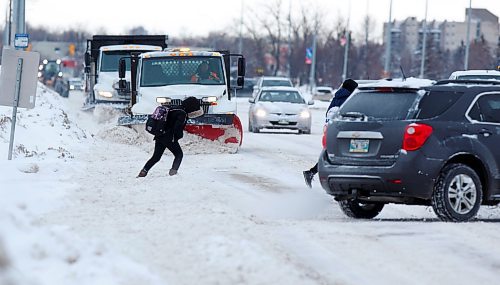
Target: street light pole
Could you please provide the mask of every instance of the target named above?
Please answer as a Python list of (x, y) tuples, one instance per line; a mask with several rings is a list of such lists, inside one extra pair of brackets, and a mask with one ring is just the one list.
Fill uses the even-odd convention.
[(345, 38), (346, 36), (346, 41), (344, 53), (344, 59), (343, 68), (342, 79), (343, 81), (346, 80), (347, 76), (348, 62), (348, 57), (350, 42), (350, 29), (349, 31), (350, 25), (350, 17), (351, 7), (351, 3), (349, 0), (349, 7), (346, 32)]
[(386, 41), (385, 62), (384, 68), (385, 74), (385, 76), (390, 76), (390, 69), (391, 49), (391, 45), (392, 37), (391, 33), (392, 27), (392, 0), (390, 0), (389, 19), (387, 27), (387, 33), (386, 37), (387, 37)]
[(424, 78), (425, 66), (426, 51), (427, 33), (427, 22), (428, 4), (428, 0), (426, 0), (425, 12), (425, 16), (423, 24), (423, 37), (421, 59), (420, 74), (420, 78)]
[(242, 54), (243, 46), (243, 34), (242, 36), (243, 30), (243, 24), (244, 6), (244, 0), (242, 0), (241, 3), (241, 10), (240, 19), (239, 36), (239, 54)]
[(315, 86), (315, 74), (316, 56), (316, 50), (317, 42), (316, 44), (317, 39), (316, 38), (316, 31), (315, 34), (313, 36), (312, 55), (312, 59), (310, 73), (309, 83), (310, 87), (310, 91), (312, 92)]
[(466, 46), (464, 64), (464, 70), (468, 70), (469, 53), (470, 45), (470, 28), (471, 20), (472, 4), (472, 0), (469, 0), (469, 7), (467, 15), (467, 27), (466, 42)]

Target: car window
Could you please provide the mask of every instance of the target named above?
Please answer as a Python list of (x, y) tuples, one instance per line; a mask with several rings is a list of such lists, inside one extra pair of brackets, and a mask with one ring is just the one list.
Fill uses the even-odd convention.
[(419, 119), (427, 119), (435, 117), (441, 114), (452, 106), (463, 94), (463, 92), (437, 91), (433, 91), (428, 93), (420, 100), (419, 105), (419, 109), (417, 117)]
[(263, 87), (267, 87), (278, 86), (292, 87), (290, 81), (284, 80), (263, 80), (262, 85)]
[(476, 121), (480, 121), (482, 120), (479, 107), (477, 101), (472, 107), (468, 114), (468, 115), (471, 119)]
[(487, 75), (465, 75), (457, 76), (457, 79), (460, 80), (500, 80), (500, 76), (498, 75), (489, 75), (485, 74)]
[(340, 108), (338, 114), (343, 115), (347, 113), (361, 113), (369, 119), (372, 120), (400, 120), (407, 119), (409, 112), (414, 104), (419, 95), (415, 92), (402, 93), (396, 92), (359, 92), (352, 95)]
[(481, 116), (481, 120), (480, 121), (492, 123), (500, 123), (500, 94), (491, 94), (485, 95), (480, 97), (477, 101), (477, 105), (478, 105)]
[(264, 102), (279, 102), (298, 103), (302, 104), (306, 102), (305, 101), (300, 94), (296, 91), (263, 91), (259, 97), (259, 101)]

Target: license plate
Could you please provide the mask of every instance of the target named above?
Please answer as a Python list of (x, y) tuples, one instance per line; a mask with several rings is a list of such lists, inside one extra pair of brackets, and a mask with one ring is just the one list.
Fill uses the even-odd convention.
[(363, 140), (355, 139), (351, 139), (349, 147), (349, 152), (356, 153), (367, 153), (369, 149), (369, 140)]
[(280, 120), (279, 119), (278, 124), (284, 124), (288, 125), (289, 124), (288, 120), (282, 120), (284, 119)]

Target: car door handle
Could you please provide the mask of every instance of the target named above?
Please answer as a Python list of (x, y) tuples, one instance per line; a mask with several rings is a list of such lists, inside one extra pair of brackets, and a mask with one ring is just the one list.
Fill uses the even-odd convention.
[(484, 136), (484, 137), (488, 137), (492, 135), (492, 132), (486, 129), (482, 129), (479, 133), (480, 134)]

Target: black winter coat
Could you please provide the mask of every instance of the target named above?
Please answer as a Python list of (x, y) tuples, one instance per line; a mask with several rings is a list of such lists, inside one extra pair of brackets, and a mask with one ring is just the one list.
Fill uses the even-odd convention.
[(182, 109), (173, 109), (169, 111), (167, 118), (166, 127), (167, 130), (166, 133), (162, 135), (158, 135), (154, 137), (154, 140), (158, 140), (158, 141), (167, 143), (168, 142), (173, 142), (177, 141), (183, 137), (183, 133), (187, 120), (187, 116), (186, 112)]

